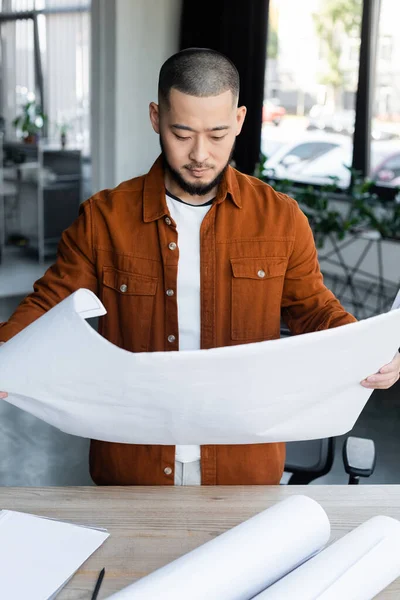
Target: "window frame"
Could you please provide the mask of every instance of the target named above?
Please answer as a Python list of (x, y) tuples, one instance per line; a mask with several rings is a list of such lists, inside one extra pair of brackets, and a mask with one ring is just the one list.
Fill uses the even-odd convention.
[[(379, 23), (381, 4), (381, 0), (362, 0), (362, 12), (358, 77), (355, 108), (355, 122), (353, 138), (353, 149), (352, 168), (360, 172), (364, 178), (370, 173), (371, 130), (373, 99), (375, 88), (375, 76), (377, 64), (377, 55), (379, 35)], [(374, 185), (372, 191), (378, 195), (382, 200), (393, 201), (398, 193), (397, 187)], [(311, 185), (316, 188), (322, 187), (310, 181), (309, 183), (296, 182), (295, 185), (300, 187)], [(348, 195), (349, 190), (338, 191), (339, 194)], [(265, 65), (268, 71), (268, 58)], [(269, 23), (267, 23), (267, 31), (269, 31)], [(270, 15), (268, 11), (268, 21)]]

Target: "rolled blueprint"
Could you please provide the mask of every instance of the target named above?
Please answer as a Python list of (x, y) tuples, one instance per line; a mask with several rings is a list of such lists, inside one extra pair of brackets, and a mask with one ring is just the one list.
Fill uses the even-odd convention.
[(377, 516), (366, 522), (324, 550), (294, 571), (255, 597), (254, 600), (278, 600), (293, 598), (297, 600), (369, 600), (373, 598), (400, 575), (400, 522), (389, 517)]
[(328, 517), (320, 505), (309, 497), (299, 495), (290, 497), (217, 537), (111, 596), (112, 600), (250, 600), (255, 595), (315, 554), (326, 544), (330, 535), (330, 527)]
[(111, 344), (86, 323), (85, 318), (106, 314), (104, 306), (92, 292), (82, 289), (71, 295), (0, 347), (0, 389), (9, 393), (7, 401), (69, 434), (111, 442), (170, 445), (181, 444), (244, 444), (324, 438), (343, 434), (351, 429), (373, 390), (360, 386), (360, 381), (372, 374), (392, 359), (399, 344), (400, 310), (328, 330), (277, 340), (206, 350), (173, 352), (131, 353)]

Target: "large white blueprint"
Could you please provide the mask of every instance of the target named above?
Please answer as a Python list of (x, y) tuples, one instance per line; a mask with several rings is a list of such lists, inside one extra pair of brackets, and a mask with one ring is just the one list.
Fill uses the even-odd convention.
[(0, 347), (0, 389), (9, 392), (8, 401), (66, 432), (80, 436), (115, 442), (143, 444), (238, 444), (312, 439), (340, 435), (351, 429), (372, 392), (360, 385), (360, 381), (392, 359), (400, 341), (400, 309), (356, 323), (328, 330), (285, 339), (209, 350), (134, 354), (112, 345), (86, 323), (85, 318), (104, 314), (105, 310), (98, 298), (88, 290), (79, 290), (66, 299)]
[(331, 534), (329, 521), (320, 504), (305, 496), (292, 496), (228, 531), (111, 596), (110, 600), (145, 600), (156, 598), (168, 600), (371, 600), (400, 575), (400, 521), (384, 516), (374, 517), (323, 550)]
[(400, 308), (400, 288), (399, 290), (394, 301), (392, 306), (392, 310)]

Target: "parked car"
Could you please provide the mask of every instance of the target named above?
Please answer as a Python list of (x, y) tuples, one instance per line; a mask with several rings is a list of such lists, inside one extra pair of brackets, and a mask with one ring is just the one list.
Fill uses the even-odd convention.
[(399, 143), (399, 150), (383, 160), (372, 170), (371, 174), (371, 178), (379, 184), (384, 185), (388, 185), (392, 187), (400, 186), (400, 141)]
[(276, 127), (280, 124), (283, 117), (285, 116), (286, 112), (285, 108), (279, 104), (279, 100), (275, 99), (268, 99), (263, 103), (262, 122), (265, 123), (273, 123)]
[(350, 138), (344, 136), (326, 135), (305, 133), (304, 137), (292, 143), (286, 144), (280, 147), (265, 164), (266, 170), (278, 178), (322, 184), (331, 183), (331, 177), (337, 177), (341, 185), (349, 185), (349, 172), (345, 165), (351, 163), (352, 144)]
[[(266, 171), (281, 179), (288, 179), (303, 182), (309, 182), (321, 185), (331, 183), (334, 176), (337, 180), (337, 184), (342, 187), (347, 187), (350, 182), (350, 173), (349, 168), (352, 163), (353, 142), (350, 137), (337, 134), (323, 134), (315, 132), (305, 132), (301, 138), (291, 143), (282, 145), (269, 159), (265, 165)], [(371, 178), (376, 179), (378, 183), (386, 183), (390, 185), (398, 185), (400, 181), (400, 141), (396, 140), (371, 142)]]

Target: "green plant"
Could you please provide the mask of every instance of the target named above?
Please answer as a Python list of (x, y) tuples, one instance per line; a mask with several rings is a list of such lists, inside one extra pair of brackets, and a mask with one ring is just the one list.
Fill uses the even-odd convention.
[(30, 101), (22, 106), (22, 113), (15, 118), (12, 123), (15, 128), (20, 129), (24, 139), (39, 135), (47, 118), (35, 101)]
[(266, 168), (267, 157), (262, 155), (256, 169), (255, 175), (271, 185), (275, 190), (294, 197), (310, 222), (317, 247), (323, 248), (326, 237), (330, 234), (334, 234), (338, 240), (342, 240), (347, 233), (368, 230), (378, 231), (379, 235), (385, 238), (400, 240), (400, 204), (395, 202), (383, 202), (373, 190), (374, 182), (361, 176), (357, 171), (350, 169), (351, 179), (351, 184), (345, 195), (348, 201), (343, 210), (339, 211), (332, 205), (339, 192), (344, 195), (337, 185), (337, 178), (331, 177), (331, 184), (315, 187), (311, 185), (301, 186), (287, 179), (281, 181), (274, 176), (274, 172)]
[[(400, 204), (395, 201), (382, 203), (377, 194), (372, 191), (374, 184), (373, 180), (363, 179), (360, 173), (352, 171), (352, 205), (358, 219), (358, 227), (361, 229), (371, 229), (377, 231), (382, 238), (396, 239), (400, 239)], [(397, 189), (397, 195), (400, 190)]]
[(348, 231), (356, 226), (359, 223), (357, 217), (351, 209), (347, 210), (345, 215), (331, 207), (331, 195), (337, 191), (337, 186), (334, 180), (331, 185), (322, 186), (321, 190), (317, 190), (312, 186), (308, 186), (299, 190), (296, 194), (296, 199), (308, 219), (313, 230), (317, 247), (322, 248), (326, 237), (329, 233), (334, 233), (339, 240), (343, 239)]
[(58, 123), (56, 126), (60, 134), (60, 139), (61, 147), (64, 149), (66, 147), (67, 141), (67, 132), (72, 128), (71, 125), (65, 122), (61, 122), (63, 123)]
[(57, 128), (61, 136), (62, 135), (66, 135), (68, 131), (72, 129), (72, 126), (69, 124), (64, 122), (62, 123), (57, 124)]

